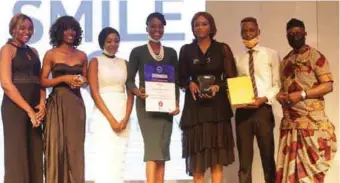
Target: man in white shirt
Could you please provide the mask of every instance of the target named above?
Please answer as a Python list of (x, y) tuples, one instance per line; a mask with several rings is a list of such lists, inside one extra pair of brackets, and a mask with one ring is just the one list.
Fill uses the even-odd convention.
[(254, 137), (256, 137), (260, 152), (265, 180), (266, 183), (275, 183), (275, 177), (274, 143), (273, 131), (275, 124), (274, 118), (271, 105), (280, 88), (279, 67), (280, 62), (279, 56), (277, 51), (258, 45), (260, 32), (256, 19), (252, 17), (246, 17), (241, 22), (241, 36), (246, 49), (244, 53), (236, 57), (236, 64), (239, 76), (249, 75), (252, 81), (255, 98), (254, 102), (242, 108), (237, 109), (235, 117), (236, 124), (237, 144), (239, 155), (239, 183), (252, 183), (252, 175), (253, 147)]

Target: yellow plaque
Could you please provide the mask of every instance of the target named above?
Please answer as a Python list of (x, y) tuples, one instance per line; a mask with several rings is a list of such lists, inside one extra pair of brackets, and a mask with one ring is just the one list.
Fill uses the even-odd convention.
[(231, 104), (233, 108), (238, 108), (243, 107), (248, 104), (254, 102), (254, 93), (250, 76), (243, 76), (239, 77), (231, 78), (227, 79), (227, 83), (229, 90), (229, 97)]

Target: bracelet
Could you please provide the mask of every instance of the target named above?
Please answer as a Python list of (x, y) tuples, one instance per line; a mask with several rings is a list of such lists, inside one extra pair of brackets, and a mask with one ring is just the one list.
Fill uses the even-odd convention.
[(304, 100), (306, 99), (307, 95), (306, 91), (304, 90), (302, 90), (301, 93), (301, 99)]

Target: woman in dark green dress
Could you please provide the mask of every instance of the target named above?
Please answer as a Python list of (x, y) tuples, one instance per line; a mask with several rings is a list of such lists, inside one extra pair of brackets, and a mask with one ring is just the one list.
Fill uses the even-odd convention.
[[(178, 103), (179, 91), (176, 85), (176, 109), (170, 113), (146, 112), (145, 105), (145, 99), (148, 95), (145, 93), (144, 64), (171, 65), (175, 68), (175, 74), (177, 77), (177, 70), (178, 60), (176, 51), (172, 48), (163, 46), (160, 41), (163, 35), (166, 22), (163, 15), (157, 12), (149, 15), (146, 22), (148, 35), (149, 35), (149, 42), (145, 45), (139, 46), (133, 49), (130, 55), (128, 66), (128, 74), (127, 87), (138, 97), (136, 100), (136, 107), (138, 120), (144, 141), (144, 160), (146, 163), (146, 175), (148, 183), (156, 183), (163, 182), (164, 178), (164, 173), (165, 161), (170, 160), (170, 154), (169, 150), (171, 133), (172, 133), (173, 116), (179, 113)], [(136, 86), (135, 81), (137, 71), (139, 74), (139, 87)]]

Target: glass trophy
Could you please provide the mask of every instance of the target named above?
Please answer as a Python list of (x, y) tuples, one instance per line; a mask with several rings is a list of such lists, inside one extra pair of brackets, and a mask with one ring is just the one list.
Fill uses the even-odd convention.
[(210, 92), (210, 87), (214, 84), (215, 80), (215, 76), (211, 75), (200, 75), (202, 76), (198, 76), (198, 79), (197, 77), (199, 83), (200, 91), (201, 94), (206, 94), (210, 95), (211, 91)]

